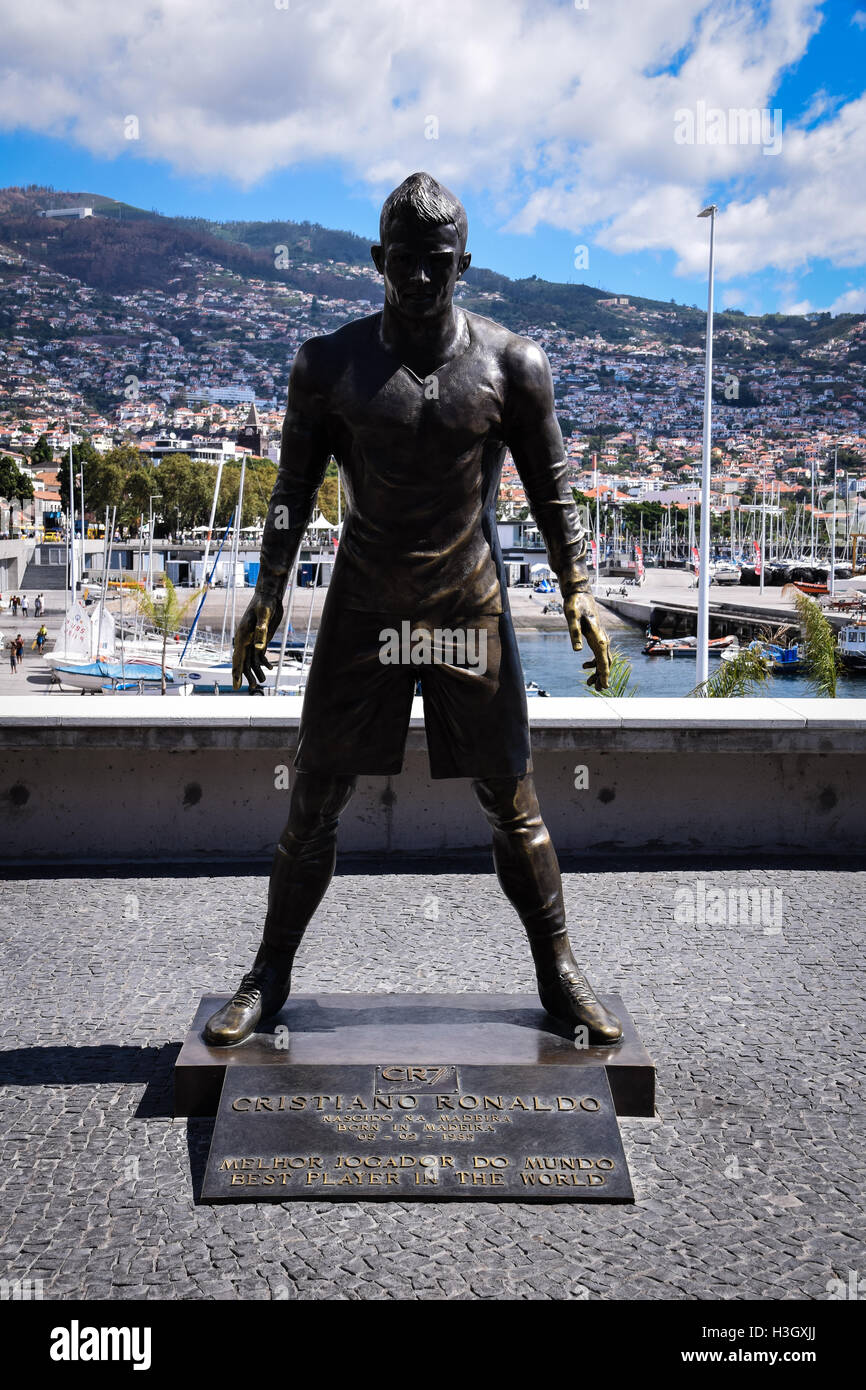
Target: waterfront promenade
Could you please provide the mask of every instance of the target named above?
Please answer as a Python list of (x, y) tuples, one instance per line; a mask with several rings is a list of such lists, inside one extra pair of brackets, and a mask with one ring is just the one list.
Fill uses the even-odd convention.
[[(565, 895), (578, 956), (599, 988), (621, 993), (658, 1068), (657, 1119), (620, 1121), (637, 1203), (618, 1207), (465, 1203), (355, 1202), (211, 1207), (195, 1205), (213, 1122), (171, 1118), (171, 1068), (200, 996), (235, 983), (259, 940), (267, 877), (247, 869), (11, 873), (2, 894), (4, 1140), (1, 1172), (3, 1277), (41, 1279), (44, 1298), (268, 1299), (719, 1299), (825, 1300), (830, 1280), (863, 1270), (863, 977), (859, 966), (866, 867), (670, 863), (659, 871), (619, 862), (564, 875)], [(528, 950), (485, 858), (475, 866), (342, 865), (302, 948), (294, 981), (298, 992), (530, 992), (533, 984)], [(753, 886), (778, 895), (766, 925), (683, 925), (681, 904), (700, 884), (725, 891)]]
[[(30, 646), (42, 621), (50, 633), (46, 650), (50, 651), (62, 632), (64, 616), (64, 592), (48, 591), (44, 595), (47, 606), (45, 617), (37, 620), (34, 615), (35, 592), (28, 591), (30, 617), (14, 616), (8, 606), (0, 612), (0, 636), (5, 640), (0, 656), (0, 696), (48, 693), (50, 682), (49, 669)], [(567, 631), (562, 614), (544, 614), (542, 610), (550, 597), (522, 589), (509, 590), (516, 630), (523, 632), (563, 633)], [(296, 590), (293, 612), (294, 639), (303, 641), (306, 635), (312, 597), (312, 618), (309, 631), (315, 637), (328, 588)], [(199, 627), (204, 638), (208, 628), (218, 641), (221, 634), (226, 603), (225, 590), (216, 589), (207, 595)], [(5, 642), (20, 630), (25, 642), (23, 666), (15, 676), (11, 674)], [(236, 601), (236, 618), (240, 618), (252, 596), (253, 589), (238, 590)], [(614, 612), (603, 610), (605, 627), (612, 633), (625, 624)], [(107, 602), (108, 609), (117, 617), (120, 609), (119, 601), (113, 595)], [(128, 596), (124, 601), (124, 613), (128, 618), (134, 609)], [(176, 643), (170, 642), (168, 651), (169, 663), (175, 657)], [(191, 610), (184, 621), (191, 622), (195, 610)], [(230, 631), (230, 616), (225, 628)]]
[[(822, 1300), (863, 1273), (863, 979), (860, 967), (866, 859), (860, 855), (862, 712), (845, 702), (725, 701), (534, 701), (533, 737), (545, 810), (563, 854), (565, 899), (576, 953), (600, 992), (621, 994), (658, 1069), (657, 1117), (620, 1120), (637, 1202), (632, 1206), (317, 1201), (215, 1208), (197, 1202), (213, 1121), (172, 1118), (172, 1069), (201, 994), (228, 990), (247, 967), (260, 937), (267, 890), (267, 864), (231, 862), (242, 829), (256, 855), (274, 842), (286, 805), (272, 774), (289, 750), (264, 701), (50, 699), (4, 701), (6, 857), (37, 851), (41, 865), (6, 864), (0, 916), (0, 957), (6, 989), (0, 1048), (4, 1104), (0, 1277), (30, 1281), (45, 1299), (416, 1300)], [(407, 775), (360, 790), (344, 820), (342, 844), (405, 840), (400, 854), (345, 855), (299, 955), (294, 984), (297, 993), (532, 993), (530, 953), (479, 844), (486, 833), (467, 785), (437, 784), (452, 800), (435, 801), (427, 784), (420, 726), (412, 728)], [(845, 849), (846, 859), (785, 854), (785, 837), (801, 833)], [(58, 862), (104, 851), (117, 832), (120, 862), (106, 867)], [(409, 855), (413, 836), (432, 829), (445, 847), (426, 860)], [(750, 915), (705, 912), (703, 904), (760, 901)], [(717, 857), (736, 832), (762, 851)], [(213, 863), (168, 863), (198, 845)], [(3, 671), (0, 694), (22, 696), (25, 688)], [(585, 754), (588, 786), (578, 791), (573, 774)], [(225, 595), (208, 598), (218, 628)], [(640, 841), (649, 857), (624, 857)], [(565, 849), (583, 840), (582, 859)]]
[[(621, 629), (644, 632), (654, 609), (675, 609), (684, 630), (695, 630), (697, 594), (692, 575), (684, 570), (650, 570), (642, 587), (628, 587), (625, 597), (621, 594), (622, 580), (601, 578), (597, 591), (604, 626), (613, 639)], [(782, 597), (781, 588), (767, 586), (762, 595), (757, 587), (713, 585), (710, 590), (711, 614), (721, 605), (728, 616), (727, 627), (736, 628), (738, 616), (753, 615), (756, 625), (771, 630), (786, 623), (796, 626), (796, 611), (792, 600)], [(25, 640), (24, 670), (12, 677), (6, 651), (0, 652), (0, 695), (46, 693), (49, 687), (48, 670), (30, 647), (40, 622), (33, 615), (34, 592), (30, 592), (30, 616), (14, 618), (7, 607), (0, 614), (0, 635), (6, 639), (20, 630)], [(565, 619), (561, 614), (542, 611), (556, 595), (545, 595), (526, 588), (510, 588), (508, 597), (517, 633), (566, 633)], [(303, 641), (308, 629), (314, 638), (318, 628), (327, 591), (325, 587), (295, 591), (292, 616), (294, 637)], [(215, 589), (207, 595), (200, 620), (200, 632), (219, 641), (227, 611), (226, 631), (231, 631), (230, 600), (227, 608), (225, 589)], [(64, 593), (47, 590), (45, 624), (49, 631), (48, 651), (63, 630)], [(238, 590), (235, 603), (237, 619), (242, 615), (252, 595), (252, 589)], [(840, 585), (840, 593), (866, 592), (866, 577)], [(120, 607), (115, 595), (106, 604), (117, 617)], [(124, 599), (124, 613), (128, 618), (133, 612), (132, 599)], [(830, 614), (837, 628), (844, 620), (840, 614)], [(169, 659), (175, 655), (175, 643), (169, 643)], [(192, 609), (185, 621), (192, 621)]]
[[(626, 586), (625, 595), (621, 591), (623, 582), (602, 577), (597, 590), (606, 626), (616, 622), (637, 626), (644, 632), (654, 617), (654, 627), (672, 626), (678, 635), (696, 632), (698, 589), (691, 571), (654, 569), (647, 572), (644, 584), (638, 587)], [(711, 584), (709, 592), (711, 637), (737, 631), (745, 641), (784, 626), (790, 626), (793, 637), (799, 625), (793, 598), (783, 594), (783, 586), (766, 584), (762, 594), (759, 586)], [(866, 593), (866, 575), (837, 583), (836, 598), (847, 599)], [(832, 625), (837, 628), (850, 619), (825, 596), (817, 596)]]

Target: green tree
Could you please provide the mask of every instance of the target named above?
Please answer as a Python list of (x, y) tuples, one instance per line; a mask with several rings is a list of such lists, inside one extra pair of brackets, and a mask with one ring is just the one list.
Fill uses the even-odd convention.
[(32, 466), (36, 468), (53, 464), (53, 454), (45, 435), (41, 434), (38, 439), (36, 444), (30, 454), (30, 461)]
[(782, 598), (793, 598), (798, 613), (804, 650), (804, 663), (811, 688), (816, 696), (831, 698), (836, 696), (838, 676), (841, 664), (837, 649), (835, 632), (816, 601), (790, 583), (782, 588)]
[(661, 524), (664, 509), (660, 503), (652, 502), (630, 502), (623, 504), (622, 511), (624, 527), (634, 536), (639, 536), (642, 518), (645, 531)]
[(139, 611), (154, 630), (162, 636), (161, 671), (161, 694), (166, 695), (166, 654), (168, 639), (177, 632), (183, 618), (192, 605), (198, 601), (203, 590), (199, 589), (181, 605), (172, 580), (166, 575), (164, 580), (165, 596), (161, 599), (148, 592), (137, 592), (134, 600)]
[[(154, 482), (154, 469), (136, 447), (128, 444), (118, 446), (100, 455), (87, 438), (77, 445), (73, 446), (73, 474), (76, 479), (82, 464), (84, 469), (84, 501), (86, 511), (98, 516), (107, 507), (117, 507), (117, 524), (124, 526), (136, 523), (139, 515), (148, 511), (148, 495), (158, 490)], [(62, 464), (59, 471), (59, 488), (62, 508), (69, 513), (69, 465)], [(79, 505), (79, 483), (75, 481), (75, 504)]]
[(761, 648), (751, 645), (740, 650), (730, 661), (722, 661), (718, 670), (706, 680), (689, 692), (691, 696), (724, 698), (733, 697), (743, 697), (758, 693), (770, 676), (770, 666)]
[(607, 686), (603, 691), (590, 687), (594, 695), (617, 698), (628, 697), (635, 697), (638, 693), (638, 687), (632, 687), (632, 665), (625, 653), (618, 647), (612, 646), (610, 653), (610, 672)]
[[(184, 452), (164, 456), (157, 469), (155, 490), (160, 492), (159, 512), (173, 528), (175, 524), (181, 529), (190, 528), (208, 523), (215, 479), (214, 466), (200, 460), (193, 460)], [(221, 495), (227, 494), (224, 482), (221, 486)]]
[(328, 464), (323, 482), (318, 492), (317, 506), (328, 521), (336, 526), (338, 514), (338, 468), (336, 463), (332, 458)]
[[(149, 519), (150, 496), (160, 492), (156, 470), (151, 463), (140, 463), (129, 470), (124, 481), (124, 496), (122, 512), (122, 519), (129, 526), (138, 530), (139, 518)], [(161, 502), (157, 504), (156, 510), (160, 510)]]
[(243, 526), (262, 524), (267, 514), (277, 475), (276, 465), (268, 459), (251, 459), (248, 464), (244, 495)]
[(25, 502), (33, 498), (34, 492), (32, 481), (20, 468), (15, 460), (7, 455), (0, 458), (0, 496), (4, 497), (10, 505), (10, 531), (12, 527), (12, 503), (16, 501), (22, 509)]
[(33, 496), (33, 486), (31, 480), (23, 473), (15, 459), (7, 454), (0, 459), (0, 495), (10, 501), (17, 499), (27, 500)]

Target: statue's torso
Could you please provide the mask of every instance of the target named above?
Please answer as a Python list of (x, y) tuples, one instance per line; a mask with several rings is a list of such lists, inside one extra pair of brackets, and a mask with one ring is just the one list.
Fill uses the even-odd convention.
[(501, 612), (503, 605), (493, 551), (495, 531), (495, 501), (504, 452), (505, 374), (503, 360), (507, 330), (468, 314), (469, 341), (464, 350), (422, 380), (381, 344), (378, 331), (379, 316), (361, 320), (334, 337), (342, 342), (326, 397), (328, 436), (341, 471), (349, 504), (332, 582), (345, 606), (367, 611), (464, 618)]

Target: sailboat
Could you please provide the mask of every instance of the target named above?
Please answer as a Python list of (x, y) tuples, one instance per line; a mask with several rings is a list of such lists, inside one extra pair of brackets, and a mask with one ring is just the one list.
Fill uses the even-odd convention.
[[(97, 610), (90, 614), (79, 599), (69, 607), (64, 624), (62, 646), (53, 650), (43, 658), (51, 670), (53, 682), (57, 685), (86, 692), (122, 693), (161, 692), (162, 673), (160, 664), (116, 659), (115, 623), (112, 614)], [(166, 694), (185, 695), (192, 693), (193, 685), (168, 669), (166, 675)]]
[[(130, 694), (135, 693), (162, 693), (163, 676), (161, 663), (127, 660), (121, 639), (119, 661), (117, 657), (116, 625), (113, 615), (105, 609), (105, 587), (103, 583), (99, 604), (88, 610), (82, 600), (73, 596), (67, 607), (60, 644), (43, 658), (51, 670), (53, 683), (59, 686), (94, 693)], [(165, 694), (190, 695), (194, 687), (191, 682), (167, 668), (165, 675)], [(103, 559), (104, 573), (108, 571), (111, 549), (109, 542)], [(113, 534), (114, 518), (109, 531), (106, 508), (106, 537)]]

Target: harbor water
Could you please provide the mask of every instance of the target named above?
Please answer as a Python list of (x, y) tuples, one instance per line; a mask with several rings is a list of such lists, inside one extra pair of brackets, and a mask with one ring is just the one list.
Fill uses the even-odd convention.
[[(567, 633), (536, 633), (518, 632), (518, 641), (526, 680), (535, 682), (551, 696), (560, 697), (579, 696), (594, 697), (584, 683), (588, 674), (581, 664), (592, 657), (586, 645), (583, 653), (573, 650)], [(641, 650), (647, 638), (637, 629), (620, 628), (610, 634), (611, 647), (621, 650), (632, 665), (630, 692), (645, 697), (675, 697), (688, 695), (696, 684), (695, 657), (644, 656)], [(755, 688), (754, 695), (776, 698), (811, 697), (814, 693), (807, 680), (799, 675), (769, 677), (765, 685)], [(864, 698), (866, 694), (866, 676), (841, 673), (837, 688), (837, 698)], [(715, 674), (721, 664), (719, 658), (710, 657), (710, 675)]]

